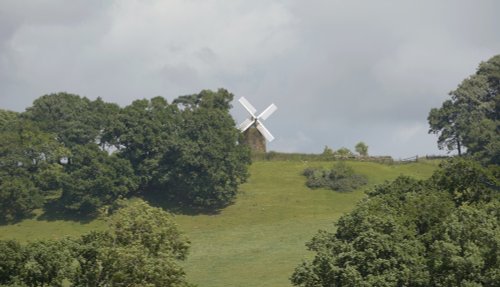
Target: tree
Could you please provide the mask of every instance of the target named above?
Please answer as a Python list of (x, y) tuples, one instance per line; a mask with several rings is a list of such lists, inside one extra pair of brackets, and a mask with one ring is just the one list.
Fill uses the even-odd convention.
[(486, 169), (476, 162), (458, 158), (454, 158), (440, 164), (440, 169), (435, 172), (430, 180), (434, 184), (441, 190), (448, 192), (451, 195), (457, 206), (468, 204), (473, 204), (483, 202), (488, 202), (498, 200), (499, 196), (498, 190), (500, 185), (499, 179), (492, 174), (490, 170)]
[(368, 156), (368, 147), (364, 142), (360, 142), (356, 144), (355, 149), (358, 154), (364, 157), (367, 156)]
[(116, 116), (119, 110), (118, 105), (103, 102), (99, 97), (96, 101), (92, 101), (85, 97), (81, 97), (77, 95), (61, 92), (42, 96), (35, 100), (22, 116), (38, 124), (42, 130), (55, 134), (59, 142), (63, 143), (67, 147), (95, 143), (104, 144), (102, 141), (107, 138), (103, 137), (104, 132), (110, 130), (116, 123)]
[(41, 174), (57, 165), (60, 157), (68, 152), (52, 138), (50, 134), (43, 132), (29, 121), (15, 118), (0, 130), (0, 221), (11, 222), (31, 215), (32, 211), (43, 204), (43, 199), (42, 194), (49, 186), (44, 184), (46, 178), (41, 177)]
[(12, 240), (8, 240), (4, 241), (0, 241), (0, 286), (8, 284), (13, 283), (13, 277), (16, 277), (21, 269), (23, 264), (23, 259), (22, 248), (20, 244), (16, 241)]
[(457, 150), (459, 155), (462, 155), (463, 137), (462, 135), (464, 128), (461, 128), (466, 125), (464, 118), (460, 117), (460, 113), (451, 100), (445, 101), (440, 109), (435, 108), (431, 109), (428, 119), (430, 127), (429, 133), (439, 134), (438, 143), (439, 150), (446, 148), (448, 151)]
[(118, 124), (104, 136), (114, 143), (120, 157), (129, 160), (135, 172), (139, 179), (140, 189), (144, 191), (152, 188), (153, 181), (157, 181), (157, 177), (162, 176), (159, 173), (159, 162), (175, 136), (177, 128), (180, 122), (179, 110), (176, 105), (170, 105), (163, 97), (156, 97), (150, 100), (136, 100), (130, 105), (121, 110), (118, 117)]
[(476, 208), (465, 205), (460, 207), (453, 213), (437, 228), (435, 237), (429, 248), (429, 267), (432, 286), (497, 286), (500, 281), (500, 264), (498, 250), (500, 243), (499, 215), (500, 205), (497, 201), (482, 208)]
[(334, 157), (334, 153), (333, 149), (329, 148), (331, 147), (325, 146), (323, 151), (321, 155), (324, 159), (329, 160), (327, 159), (332, 159)]
[(104, 205), (113, 203), (116, 199), (130, 195), (137, 189), (137, 181), (132, 168), (129, 162), (115, 155), (108, 155), (108, 153), (99, 149), (96, 145), (91, 144), (73, 147), (70, 162), (65, 166), (66, 173), (61, 181), (62, 196), (58, 200), (60, 205), (65, 209), (69, 211), (75, 211), (84, 215), (95, 215), (98, 209)]
[(498, 198), (498, 184), (491, 178), (488, 170), (477, 164), (459, 159), (444, 163), (430, 180), (420, 181), (406, 177), (400, 177), (390, 183), (386, 183), (368, 192), (368, 198), (364, 199), (353, 211), (338, 220), (335, 232), (320, 231), (306, 246), (315, 253), (314, 259), (304, 262), (296, 268), (291, 278), (292, 284), (299, 286), (496, 286), (499, 279), (499, 259), (498, 246), (500, 238), (500, 206)]
[(247, 167), (250, 162), (250, 154), (248, 149), (242, 145), (238, 144), (240, 133), (235, 127), (235, 122), (229, 113), (230, 103), (234, 96), (222, 88), (216, 92), (203, 91), (199, 94), (181, 98), (189, 104), (179, 103), (182, 113), (182, 120), (176, 130), (177, 137), (173, 137), (169, 142), (168, 148), (163, 155), (159, 163), (159, 176), (155, 184), (172, 193), (176, 199), (190, 205), (212, 208), (217, 208), (228, 204), (235, 198), (239, 184), (245, 181), (247, 177)]
[(185, 274), (178, 261), (186, 259), (189, 242), (179, 231), (169, 214), (158, 208), (151, 207), (142, 201), (136, 201), (117, 211), (113, 217), (110, 232), (94, 232), (81, 237), (74, 251), (78, 264), (77, 271), (73, 280), (74, 286), (186, 286)]
[(12, 111), (0, 109), (0, 130), (2, 130), (8, 126), (10, 124), (17, 119), (18, 115), (18, 113)]
[(430, 127), (429, 133), (439, 134), (438, 147), (441, 149), (445, 148), (450, 151), (457, 149), (460, 156), (467, 148), (467, 153), (487, 164), (500, 164), (500, 124), (499, 120), (500, 108), (500, 55), (496, 55), (486, 62), (480, 64), (476, 73), (463, 81), (454, 91), (450, 92), (451, 99), (446, 100), (440, 108), (434, 108), (430, 111), (428, 119)]
[(334, 152), (334, 156), (339, 158), (344, 159), (350, 158), (354, 156), (352, 152), (348, 148), (342, 147), (341, 148)]
[(84, 235), (77, 239), (45, 240), (37, 241), (22, 245), (14, 241), (0, 241), (0, 286), (109, 286), (158, 286), (173, 287), (190, 286), (186, 281), (184, 269), (178, 264), (186, 258), (189, 245), (187, 238), (180, 232), (171, 215), (161, 209), (152, 207), (143, 201), (137, 200), (125, 204), (121, 201), (117, 206), (123, 206), (112, 216), (110, 229), (106, 231), (94, 231)]
[(22, 176), (2, 176), (0, 179), (0, 222), (10, 222), (30, 216), (33, 210), (42, 206), (43, 202), (43, 198), (38, 190), (30, 180), (28, 177)]
[(39, 241), (28, 244), (23, 251), (24, 258), (22, 267), (19, 272), (19, 280), (29, 286), (64, 286), (62, 281), (70, 276), (71, 268), (73, 261), (71, 254), (67, 245), (67, 241), (63, 240), (57, 241), (47, 240), (45, 241)]

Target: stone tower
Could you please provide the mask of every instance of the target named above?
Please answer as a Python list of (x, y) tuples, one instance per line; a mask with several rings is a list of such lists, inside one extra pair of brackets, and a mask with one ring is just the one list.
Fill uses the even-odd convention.
[(243, 136), (243, 144), (249, 146), (252, 152), (261, 153), (265, 153), (266, 151), (266, 140), (264, 137), (254, 125), (244, 131)]

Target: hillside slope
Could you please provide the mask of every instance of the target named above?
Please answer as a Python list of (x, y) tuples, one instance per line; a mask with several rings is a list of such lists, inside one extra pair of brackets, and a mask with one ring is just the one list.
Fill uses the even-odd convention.
[[(194, 215), (176, 214), (176, 221), (191, 240), (192, 247), (185, 266), (189, 281), (202, 286), (290, 286), (288, 278), (302, 259), (311, 256), (303, 245), (320, 229), (331, 229), (335, 220), (344, 213), (350, 211), (364, 195), (364, 190), (384, 181), (393, 179), (402, 174), (420, 178), (428, 178), (439, 162), (431, 161), (392, 166), (366, 162), (348, 162), (356, 171), (366, 175), (369, 181), (368, 186), (350, 193), (339, 193), (327, 190), (310, 190), (305, 185), (305, 177), (300, 174), (308, 166), (331, 166), (332, 162), (306, 162), (258, 161), (251, 165), (249, 181), (241, 187), (241, 192), (234, 204), (213, 215)], [(79, 235), (93, 229), (104, 229), (106, 225), (105, 220), (96, 220), (89, 222), (81, 222), (46, 219), (42, 216), (11, 225), (0, 226), (0, 239), (16, 239), (23, 242), (43, 238), (56, 238)]]
[(344, 213), (350, 211), (364, 195), (364, 190), (384, 181), (393, 179), (402, 174), (409, 175), (418, 178), (428, 178), (437, 165), (436, 161), (390, 166), (373, 163), (348, 162), (357, 172), (365, 174), (369, 180), (368, 187), (349, 193), (339, 193), (327, 190), (310, 190), (305, 185), (305, 178), (300, 174), (307, 166), (331, 166), (333, 163), (271, 162), (255, 162), (250, 169), (251, 176), (248, 182), (241, 187), (241, 193), (235, 204), (225, 209), (219, 215), (198, 215), (194, 216), (178, 215), (176, 220), (192, 241), (192, 248), (186, 264), (186, 271), (191, 282), (204, 286), (291, 286), (288, 278), (302, 259), (310, 256), (304, 245), (320, 229), (331, 229), (335, 220)]

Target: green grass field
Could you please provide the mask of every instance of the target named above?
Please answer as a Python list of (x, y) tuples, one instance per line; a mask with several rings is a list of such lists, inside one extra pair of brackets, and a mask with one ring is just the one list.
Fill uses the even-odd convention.
[[(347, 162), (358, 172), (368, 176), (369, 183), (365, 188), (349, 193), (339, 193), (327, 190), (310, 190), (305, 185), (305, 177), (300, 174), (307, 166), (331, 166), (332, 162), (301, 162), (259, 161), (251, 165), (250, 172), (251, 176), (246, 184), (241, 186), (241, 192), (235, 203), (215, 215), (188, 215), (176, 214), (176, 220), (180, 227), (188, 236), (192, 243), (190, 254), (184, 265), (190, 282), (203, 286), (290, 286), (288, 278), (301, 260), (312, 256), (303, 245), (320, 229), (333, 229), (333, 224), (342, 214), (351, 210), (364, 195), (365, 190), (385, 181), (393, 179), (400, 175), (408, 175), (417, 178), (427, 178), (437, 166), (438, 161), (424, 161), (417, 163), (398, 165), (385, 165), (368, 162)], [(93, 229), (106, 229), (106, 220), (97, 220), (87, 223), (58, 220), (51, 221), (31, 219), (12, 225), (0, 226), (0, 239), (16, 239), (24, 242), (42, 238), (56, 238), (79, 235)]]

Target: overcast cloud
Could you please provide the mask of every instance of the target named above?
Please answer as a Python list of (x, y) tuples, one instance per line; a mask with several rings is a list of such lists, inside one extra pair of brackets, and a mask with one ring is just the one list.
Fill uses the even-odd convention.
[[(301, 1), (255, 0), (251, 1), (183, 0), (157, 1), (153, 0), (87, 1), (42, 0), (36, 1), (2, 0), (0, 4), (0, 108), (22, 111), (41, 95), (61, 91), (71, 92), (93, 99), (98, 97), (124, 106), (139, 98), (149, 98), (160, 95), (171, 100), (180, 95), (196, 93), (203, 89), (227, 88), (238, 98), (243, 95), (261, 111), (273, 102), (280, 108), (264, 123), (277, 139), (267, 148), (278, 151), (320, 152), (326, 144), (336, 150), (343, 146), (352, 148), (361, 139), (370, 146), (369, 153), (399, 157), (444, 153), (436, 149), (436, 136), (427, 134), (428, 126), (426, 119), (430, 108), (438, 106), (463, 79), (473, 73), (479, 63), (500, 52), (500, 1)], [(238, 122), (247, 115), (235, 100), (233, 114)]]

